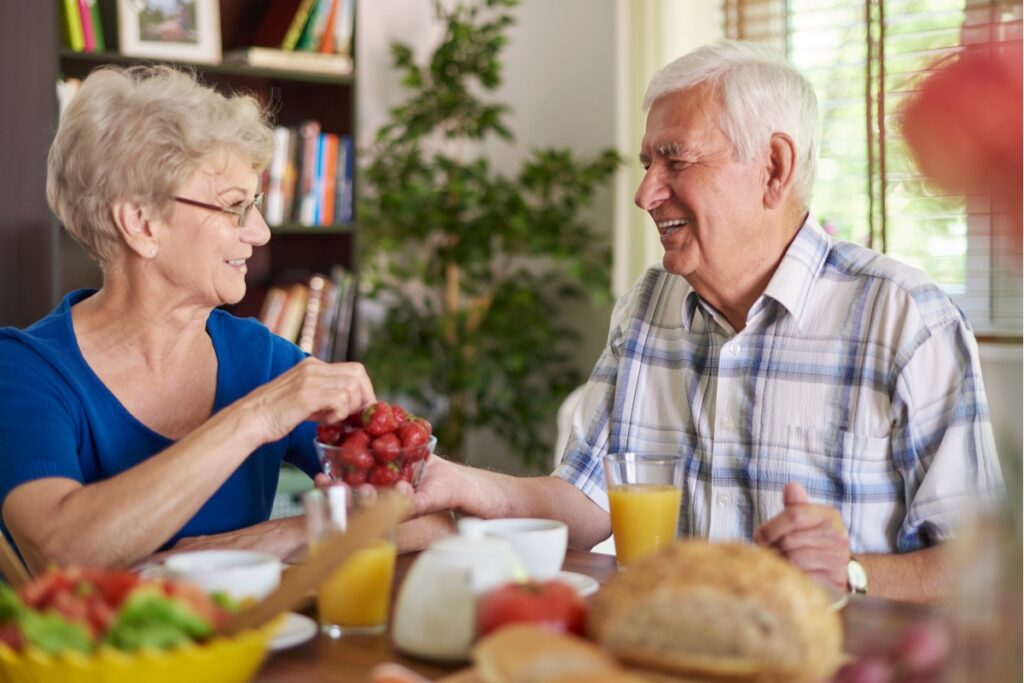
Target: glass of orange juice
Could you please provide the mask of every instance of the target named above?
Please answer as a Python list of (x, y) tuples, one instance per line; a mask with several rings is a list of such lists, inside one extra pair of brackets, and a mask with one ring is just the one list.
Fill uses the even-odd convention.
[(670, 544), (676, 539), (682, 496), (684, 461), (682, 456), (643, 455), (635, 453), (616, 453), (605, 456), (603, 461), (609, 500), (611, 521), (618, 566), (624, 567), (635, 560)]
[[(396, 557), (396, 545), (393, 532), (352, 555), (317, 588), (316, 603), (322, 632), (333, 638), (349, 635), (380, 633), (386, 629)], [(314, 490), (307, 493), (304, 498), (310, 542), (310, 552), (315, 554), (318, 541), (331, 535), (345, 533), (348, 515), (352, 508), (350, 490), (344, 483), (327, 487), (326, 492)]]

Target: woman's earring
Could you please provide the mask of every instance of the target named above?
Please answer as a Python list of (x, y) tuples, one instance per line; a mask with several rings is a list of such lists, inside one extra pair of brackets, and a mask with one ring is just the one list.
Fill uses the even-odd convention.
[(156, 257), (157, 251), (156, 247), (150, 247), (148, 254), (150, 258)]

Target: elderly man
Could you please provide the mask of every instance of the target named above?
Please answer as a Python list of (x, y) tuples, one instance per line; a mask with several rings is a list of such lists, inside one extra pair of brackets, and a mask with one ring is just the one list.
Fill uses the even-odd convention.
[(567, 449), (553, 476), (520, 479), (433, 460), (416, 499), (421, 511), (452, 507), (477, 516), (543, 516), (567, 521), (572, 545), (587, 548), (611, 534), (601, 457), (609, 452), (681, 453), (687, 462), (680, 534), (715, 539), (742, 538), (773, 547), (811, 575), (833, 584), (891, 597), (924, 601), (940, 597), (948, 586), (935, 547), (954, 533), (963, 501), (974, 493), (1001, 489), (975, 343), (965, 318), (926, 275), (870, 250), (829, 239), (808, 211), (819, 139), (816, 98), (809, 83), (775, 54), (743, 43), (720, 42), (684, 56), (654, 75), (644, 100), (649, 112), (639, 158), (646, 172), (634, 200), (650, 214), (664, 247), (663, 269), (650, 269), (615, 308), (607, 345), (584, 392)]

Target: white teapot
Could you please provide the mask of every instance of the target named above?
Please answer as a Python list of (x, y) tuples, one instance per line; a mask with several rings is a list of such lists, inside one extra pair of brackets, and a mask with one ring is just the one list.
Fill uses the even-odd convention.
[(459, 521), (459, 535), (434, 543), (417, 558), (410, 569), (398, 594), (392, 631), (393, 642), (398, 649), (413, 656), (441, 662), (460, 662), (468, 659), (476, 630), (476, 599), (480, 594), (510, 581), (526, 579), (526, 575), (520, 561), (507, 541), (485, 536), (477, 518), (465, 518)]

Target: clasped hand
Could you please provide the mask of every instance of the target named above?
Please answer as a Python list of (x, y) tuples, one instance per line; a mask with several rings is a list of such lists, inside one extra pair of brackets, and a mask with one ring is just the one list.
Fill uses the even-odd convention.
[(845, 591), (847, 587), (847, 567), (850, 557), (848, 534), (837, 510), (833, 507), (811, 503), (806, 491), (799, 483), (791, 482), (784, 488), (784, 507), (783, 511), (757, 528), (753, 534), (754, 544), (773, 548), (810, 576)]

